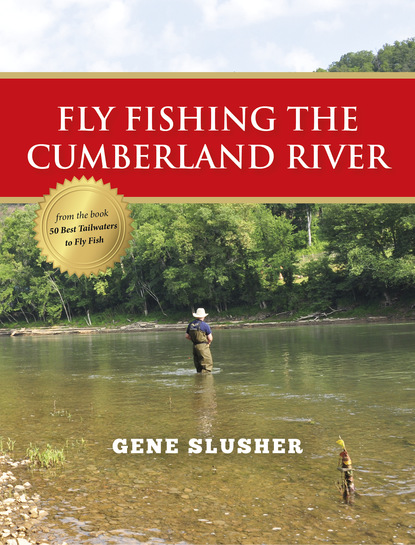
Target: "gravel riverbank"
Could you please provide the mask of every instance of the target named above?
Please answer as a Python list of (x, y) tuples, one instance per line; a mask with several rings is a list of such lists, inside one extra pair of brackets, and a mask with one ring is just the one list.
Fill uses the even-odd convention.
[[(24, 327), (16, 329), (6, 328), (0, 328), (0, 336), (43, 336), (81, 334), (81, 335), (100, 334), (119, 332), (131, 332), (135, 333), (153, 331), (184, 331), (188, 322), (183, 322), (167, 324), (159, 324), (156, 322), (134, 322), (127, 325), (116, 327), (80, 327), (62, 326), (40, 327), (32, 328), (28, 327)], [(209, 321), (209, 325), (216, 330), (223, 329), (256, 328), (308, 326), (319, 325), (362, 323), (393, 322), (413, 321), (414, 317), (406, 318), (400, 317), (394, 318), (390, 318), (386, 316), (368, 316), (364, 318), (345, 318), (341, 317), (335, 318), (310, 316), (306, 319), (302, 319), (290, 321), (256, 321), (236, 320), (224, 323), (213, 321)]]
[[(16, 477), (22, 467), (28, 464), (28, 460), (14, 461), (6, 455), (0, 455), (0, 545), (52, 545), (41, 536), (47, 535), (47, 512), (40, 507), (40, 497), (33, 490), (30, 482)], [(61, 545), (66, 545), (64, 541)]]

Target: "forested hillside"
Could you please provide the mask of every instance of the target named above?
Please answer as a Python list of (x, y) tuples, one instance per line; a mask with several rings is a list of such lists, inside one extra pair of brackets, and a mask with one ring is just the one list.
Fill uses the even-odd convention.
[(298, 315), (310, 312), (329, 312), (341, 308), (352, 308), (363, 304), (388, 305), (397, 300), (408, 304), (415, 295), (413, 288), (415, 279), (415, 204), (296, 204), (138, 204), (130, 205), (134, 224), (133, 240), (126, 254), (115, 267), (88, 279), (60, 273), (40, 256), (32, 231), (36, 205), (29, 205), (8, 215), (0, 223), (0, 320), (4, 325), (18, 321), (55, 323), (60, 320), (70, 321), (87, 315), (102, 314), (109, 320), (118, 314), (134, 316), (155, 315), (167, 316), (187, 315), (192, 307), (203, 306), (225, 318), (234, 308), (264, 309), (272, 315), (288, 312)]
[[(193, 307), (203, 306), (223, 317), (248, 309), (252, 313), (262, 310), (273, 316), (287, 314), (294, 316), (316, 312), (325, 313), (362, 306), (377, 310), (403, 303), (409, 309), (415, 301), (415, 204), (238, 204), (135, 204), (130, 206), (134, 224), (133, 240), (121, 262), (97, 276), (79, 278), (60, 273), (41, 257), (33, 236), (36, 205), (20, 206), (0, 205), (0, 322), (5, 325), (18, 321), (54, 323), (63, 320), (70, 322), (80, 317), (88, 322), (91, 315), (101, 315), (107, 323), (117, 316), (186, 316)], [(415, 71), (415, 37), (392, 45), (385, 44), (377, 53), (362, 51), (346, 54), (327, 68), (329, 72), (366, 72)]]
[(337, 61), (331, 63), (327, 70), (320, 68), (316, 71), (341, 72), (415, 72), (415, 38), (411, 38), (400, 42), (396, 40), (393, 45), (386, 44), (376, 53), (365, 50), (357, 52), (350, 52), (345, 54)]

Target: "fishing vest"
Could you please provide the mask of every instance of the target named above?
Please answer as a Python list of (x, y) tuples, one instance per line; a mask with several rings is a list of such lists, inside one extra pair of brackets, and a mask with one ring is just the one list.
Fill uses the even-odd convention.
[(200, 325), (201, 327), (201, 322), (198, 320), (195, 322), (190, 323), (189, 328), (189, 334), (193, 343), (194, 344), (198, 344), (207, 343), (207, 336), (205, 332), (201, 330)]

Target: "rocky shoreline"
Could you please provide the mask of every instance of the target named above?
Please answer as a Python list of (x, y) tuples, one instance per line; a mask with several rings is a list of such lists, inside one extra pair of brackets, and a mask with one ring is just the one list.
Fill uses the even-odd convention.
[[(13, 461), (8, 455), (0, 455), (0, 545), (49, 545), (49, 543), (42, 538), (38, 537), (37, 534), (47, 534), (47, 529), (43, 527), (42, 521), (47, 517), (47, 512), (40, 508), (40, 499), (39, 495), (33, 492), (31, 483), (27, 481), (20, 482), (15, 473), (22, 467), (28, 464), (29, 460)], [(62, 545), (66, 545), (65, 541)]]
[[(173, 331), (183, 331), (188, 322), (181, 322), (169, 324), (160, 324), (156, 322), (135, 322), (130, 324), (122, 326), (95, 327), (91, 326), (81, 327), (62, 326), (40, 327), (35, 328), (25, 327), (15, 329), (7, 328), (0, 328), (0, 336), (28, 336), (41, 335), (45, 336), (56, 335), (60, 335), (81, 334), (85, 335), (107, 333), (124, 332)], [(394, 319), (386, 316), (368, 316), (364, 318), (337, 318), (321, 317), (317, 316), (316, 318), (302, 319), (290, 321), (258, 321), (236, 320), (224, 323), (212, 321), (208, 322), (215, 330), (220, 329), (252, 328), (267, 327), (287, 327), (321, 325), (340, 324), (344, 324), (375, 323), (388, 321), (393, 322), (413, 321), (413, 317), (405, 319), (399, 318)]]

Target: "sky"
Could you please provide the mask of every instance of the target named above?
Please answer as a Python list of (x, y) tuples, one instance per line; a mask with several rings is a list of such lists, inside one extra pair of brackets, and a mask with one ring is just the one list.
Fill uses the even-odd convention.
[(384, 44), (415, 37), (415, 0), (0, 0), (1, 9), (0, 30), (0, 72), (311, 72), (320, 67), (325, 68), (349, 51), (371, 50), (376, 53)]

